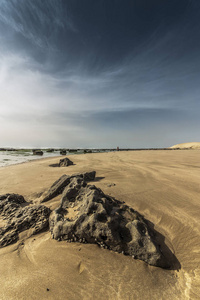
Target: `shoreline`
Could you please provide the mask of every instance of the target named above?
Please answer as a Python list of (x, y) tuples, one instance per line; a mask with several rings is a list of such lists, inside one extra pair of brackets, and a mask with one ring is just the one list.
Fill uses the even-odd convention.
[[(5, 168), (19, 165), (28, 163), (33, 162), (37, 162), (41, 160), (45, 160), (57, 158), (63, 157), (61, 155), (58, 156), (46, 157), (36, 158), (21, 162), (14, 163), (9, 165), (4, 166), (0, 166), (0, 170), (1, 168)], [(65, 156), (63, 155), (64, 158)]]
[[(188, 150), (193, 151), (200, 151), (200, 149), (196, 148), (151, 148), (147, 149), (142, 148), (140, 149), (123, 149), (112, 151), (99, 152), (85, 153), (68, 153), (65, 155), (59, 155), (43, 157), (31, 159), (25, 160), (27, 161), (18, 162), (3, 166), (0, 165), (0, 168), (2, 168), (17, 165), (26, 163), (30, 162), (35, 161), (46, 159), (64, 157), (62, 158), (73, 155), (77, 155), (96, 154), (110, 153), (119, 152), (132, 152), (151, 151), (184, 151)], [(9, 151), (8, 154), (9, 156)], [(0, 153), (1, 155), (1, 151)]]

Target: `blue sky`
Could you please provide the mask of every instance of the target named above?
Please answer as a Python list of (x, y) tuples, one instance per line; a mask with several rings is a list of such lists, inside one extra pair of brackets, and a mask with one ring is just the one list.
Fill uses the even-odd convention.
[(199, 141), (200, 113), (200, 6), (199, 0), (134, 0), (130, 1), (116, 0), (33, 0), (0, 0), (0, 146), (23, 147), (125, 147), (166, 147), (183, 142)]

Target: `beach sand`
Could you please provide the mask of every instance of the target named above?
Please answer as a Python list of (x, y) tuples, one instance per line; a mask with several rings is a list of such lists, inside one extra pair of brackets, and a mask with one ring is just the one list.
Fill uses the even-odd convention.
[[(180, 264), (180, 270), (167, 270), (150, 266), (143, 262), (124, 255), (100, 248), (96, 245), (61, 242), (52, 239), (48, 231), (28, 238), (28, 231), (21, 234), (19, 242), (4, 248), (0, 248), (0, 299), (101, 299), (199, 299), (200, 289), (200, 150), (188, 150), (164, 151), (158, 150), (156, 151), (130, 151), (76, 155), (71, 155), (70, 159), (76, 164), (65, 168), (54, 168), (48, 166), (58, 162), (59, 158), (43, 159), (13, 166), (0, 168), (0, 194), (9, 193), (18, 193), (24, 196), (27, 201), (37, 202), (41, 195), (45, 191), (62, 175), (95, 170), (97, 178), (94, 184), (99, 187), (105, 192), (126, 203), (138, 211), (155, 225), (155, 229), (165, 237), (165, 243), (175, 255)], [(53, 209), (58, 205), (61, 197), (59, 196), (44, 204)]]
[(169, 147), (173, 149), (175, 149), (173, 148), (186, 149), (200, 149), (200, 142), (188, 142), (190, 143), (185, 143), (177, 144), (173, 146)]

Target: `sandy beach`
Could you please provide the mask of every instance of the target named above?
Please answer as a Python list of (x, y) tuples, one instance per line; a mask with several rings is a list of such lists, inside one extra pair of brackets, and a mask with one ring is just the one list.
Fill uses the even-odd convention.
[[(23, 195), (27, 201), (39, 202), (42, 195), (61, 175), (96, 170), (96, 178), (94, 184), (108, 194), (132, 207), (154, 224), (156, 230), (165, 237), (164, 242), (176, 257), (180, 267), (169, 270), (151, 266), (139, 260), (135, 260), (131, 257), (108, 250), (100, 248), (96, 245), (76, 243), (59, 242), (53, 239), (48, 231), (29, 237), (26, 231), (22, 233), (18, 242), (12, 245), (0, 249), (0, 278), (1, 282), (0, 299), (114, 299), (124, 300), (133, 299), (199, 299), (200, 289), (200, 225), (199, 221), (200, 209), (200, 162), (199, 158), (200, 150), (162, 150), (155, 151), (129, 151), (76, 155), (71, 155), (70, 159), (74, 162), (73, 166), (58, 168), (48, 166), (58, 162), (60, 158), (46, 158), (17, 165), (0, 168), (0, 195), (7, 193), (17, 193)], [(43, 204), (54, 210), (58, 205), (61, 195)], [(0, 220), (1, 227), (4, 221)]]

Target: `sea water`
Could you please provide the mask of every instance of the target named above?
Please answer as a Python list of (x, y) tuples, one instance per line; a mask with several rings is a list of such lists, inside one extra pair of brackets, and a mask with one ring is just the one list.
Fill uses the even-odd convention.
[(43, 155), (39, 156), (40, 155), (33, 155), (33, 152), (31, 151), (22, 151), (18, 150), (16, 151), (0, 151), (0, 167), (8, 166), (10, 165), (17, 164), (25, 162), (36, 159), (44, 158), (49, 157), (59, 156), (60, 154), (60, 152), (59, 151), (49, 152), (43, 151)]

